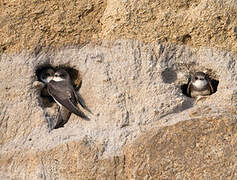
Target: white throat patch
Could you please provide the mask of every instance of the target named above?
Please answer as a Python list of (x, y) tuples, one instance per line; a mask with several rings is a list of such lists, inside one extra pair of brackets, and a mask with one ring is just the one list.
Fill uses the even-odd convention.
[(63, 78), (59, 77), (53, 77), (53, 80), (57, 82), (65, 80)]
[(50, 76), (46, 78), (46, 81), (49, 82), (52, 80), (53, 80), (53, 76)]
[(43, 77), (39, 78), (45, 83), (49, 83), (53, 78), (53, 76), (49, 76), (46, 78), (41, 78)]
[(195, 87), (200, 89), (206, 86), (208, 83), (206, 80), (196, 80), (193, 84)]

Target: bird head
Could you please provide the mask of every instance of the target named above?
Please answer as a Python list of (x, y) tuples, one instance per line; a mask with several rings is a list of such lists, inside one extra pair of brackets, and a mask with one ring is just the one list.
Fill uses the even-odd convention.
[(205, 87), (208, 83), (207, 76), (205, 73), (201, 72), (196, 72), (192, 77), (191, 82), (196, 88), (201, 89)]
[(54, 74), (53, 80), (58, 82), (59, 81), (70, 80), (70, 76), (67, 71), (63, 69), (58, 69), (60, 70), (57, 70)]
[(50, 68), (43, 70), (41, 74), (40, 75), (40, 80), (45, 83), (49, 83), (54, 77), (54, 70)]

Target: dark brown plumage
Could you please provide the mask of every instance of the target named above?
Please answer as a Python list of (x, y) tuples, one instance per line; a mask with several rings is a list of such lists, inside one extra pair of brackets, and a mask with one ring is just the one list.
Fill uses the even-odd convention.
[(84, 104), (80, 102), (80, 99), (74, 89), (69, 75), (64, 69), (61, 69), (55, 72), (53, 80), (52, 80), (47, 84), (47, 88), (48, 92), (54, 99), (60, 107), (58, 116), (57, 120), (54, 124), (53, 128), (57, 128), (61, 127), (66, 123), (67, 123), (69, 118), (70, 118), (71, 113), (73, 113), (80, 117), (84, 119), (89, 120), (89, 118), (78, 108), (77, 103), (80, 103), (84, 109), (85, 106), (83, 107)]

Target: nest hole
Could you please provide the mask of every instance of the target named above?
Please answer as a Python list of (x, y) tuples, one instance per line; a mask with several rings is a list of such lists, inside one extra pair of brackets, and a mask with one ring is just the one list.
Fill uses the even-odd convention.
[[(52, 64), (44, 64), (37, 67), (35, 73), (37, 77), (37, 80), (44, 83), (41, 79), (41, 75), (45, 70), (50, 69), (54, 70), (54, 72), (55, 72), (60, 69), (62, 69), (66, 70), (69, 74), (73, 85), (76, 90), (79, 90), (82, 84), (82, 80), (79, 71), (74, 68), (67, 66), (63, 65), (55, 66), (57, 67), (50, 65)], [(41, 89), (40, 94), (40, 104), (41, 104), (43, 108), (50, 107), (52, 107), (53, 103), (55, 103), (54, 99), (48, 94), (46, 86), (45, 86)]]
[[(38, 83), (41, 89), (39, 100), (40, 105), (44, 111), (45, 118), (48, 124), (49, 129), (51, 130), (63, 127), (68, 121), (70, 117), (71, 113), (73, 113), (82, 118), (86, 120), (90, 120), (89, 119), (83, 112), (79, 112), (79, 108), (77, 111), (73, 109), (65, 103), (61, 102), (59, 96), (59, 105), (61, 105), (65, 106), (65, 108), (63, 108), (59, 108), (59, 107), (55, 102), (53, 98), (49, 93), (47, 88), (52, 80), (53, 78), (57, 78), (59, 77), (63, 78), (65, 74), (62, 73), (62, 75), (56, 76), (55, 72), (62, 69), (66, 71), (69, 75), (71, 79), (71, 82), (74, 87), (74, 90), (78, 91), (81, 87), (82, 83), (81, 77), (79, 71), (71, 67), (63, 65), (60, 65), (55, 67), (49, 64), (45, 64), (40, 66), (36, 69), (35, 73), (38, 79), (42, 83)], [(77, 93), (75, 94), (77, 100), (76, 100), (83, 108), (89, 112), (91, 112), (87, 106), (86, 105), (84, 99)], [(65, 111), (65, 109), (66, 107), (66, 109), (70, 112)], [(57, 91), (57, 88), (54, 89)], [(57, 99), (56, 95), (55, 98)], [(74, 102), (70, 102), (73, 103), (74, 105)], [(67, 76), (66, 79), (68, 78)], [(51, 108), (46, 108), (49, 107)]]
[[(219, 84), (219, 80), (214, 79), (208, 76), (208, 73), (207, 75), (213, 88), (213, 92), (209, 95), (211, 95), (217, 92), (218, 84)], [(188, 86), (188, 84), (191, 80), (191, 78), (189, 78), (188, 82), (186, 84), (182, 84), (181, 87), (182, 92), (185, 96), (190, 97), (192, 97), (188, 94), (187, 90)]]

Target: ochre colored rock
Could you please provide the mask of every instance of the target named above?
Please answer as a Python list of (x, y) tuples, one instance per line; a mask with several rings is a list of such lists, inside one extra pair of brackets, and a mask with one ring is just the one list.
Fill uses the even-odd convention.
[(20, 52), (23, 50), (32, 52), (40, 49), (44, 50), (79, 45), (86, 43), (92, 40), (95, 41), (107, 39), (109, 40), (122, 39), (135, 39), (149, 43), (158, 41), (189, 45), (195, 47), (215, 47), (230, 51), (237, 52), (236, 37), (237, 39), (237, 22), (236, 17), (237, 11), (236, 4), (230, 0), (221, 1), (197, 0), (186, 1), (182, 0), (176, 1), (172, 0), (142, 1), (138, 2), (134, 0), (128, 1), (106, 0), (108, 1), (99, 0), (89, 1), (83, 0), (57, 2), (59, 1), (46, 1), (36, 0), (32, 1), (22, 0), (16, 0), (14, 1), (4, 1), (0, 2), (0, 8), (1, 12), (0, 21), (0, 52)]

